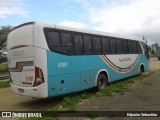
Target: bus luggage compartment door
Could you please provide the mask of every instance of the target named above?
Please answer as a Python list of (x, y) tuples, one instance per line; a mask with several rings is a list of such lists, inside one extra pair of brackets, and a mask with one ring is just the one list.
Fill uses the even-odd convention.
[(49, 97), (54, 96), (65, 94), (73, 92), (73, 83), (74, 85), (73, 80), (73, 74), (64, 74), (66, 75), (61, 75), (49, 76), (48, 79), (48, 95)]

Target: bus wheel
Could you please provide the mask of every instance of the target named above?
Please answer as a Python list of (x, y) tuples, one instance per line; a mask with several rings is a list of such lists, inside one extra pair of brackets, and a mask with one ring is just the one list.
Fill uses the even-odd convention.
[(145, 66), (141, 65), (140, 69), (140, 73), (141, 75), (144, 71), (144, 67)]
[(107, 84), (107, 79), (106, 75), (102, 74), (101, 73), (98, 77), (97, 82), (96, 90), (99, 91), (104, 88)]

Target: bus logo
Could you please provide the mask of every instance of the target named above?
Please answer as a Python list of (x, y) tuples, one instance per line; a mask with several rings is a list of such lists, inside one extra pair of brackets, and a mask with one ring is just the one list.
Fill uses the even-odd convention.
[(2, 117), (11, 117), (11, 112), (2, 112)]

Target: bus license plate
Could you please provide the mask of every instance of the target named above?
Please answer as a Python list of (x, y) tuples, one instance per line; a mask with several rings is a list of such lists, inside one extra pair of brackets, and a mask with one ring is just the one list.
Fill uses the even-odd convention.
[(20, 93), (24, 93), (24, 90), (19, 88), (18, 90)]

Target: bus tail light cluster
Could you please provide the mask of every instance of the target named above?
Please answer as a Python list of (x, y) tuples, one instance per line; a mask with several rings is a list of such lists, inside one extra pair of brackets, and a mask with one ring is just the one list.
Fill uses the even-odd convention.
[(33, 85), (33, 86), (37, 86), (43, 83), (44, 81), (43, 73), (41, 69), (37, 67), (35, 67), (35, 81)]

